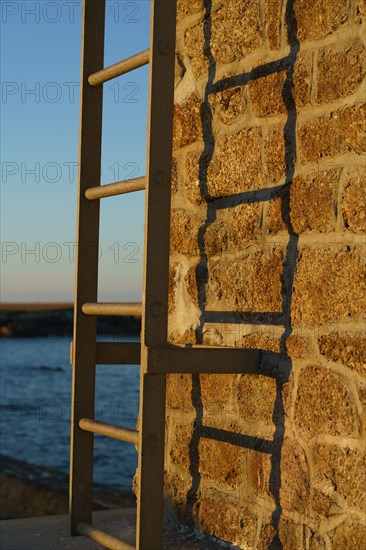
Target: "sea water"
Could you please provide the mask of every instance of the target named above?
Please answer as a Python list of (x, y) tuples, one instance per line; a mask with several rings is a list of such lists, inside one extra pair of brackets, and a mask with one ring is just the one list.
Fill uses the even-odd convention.
[[(71, 368), (69, 362), (70, 338), (60, 337), (47, 338), (2, 339), (0, 357), (0, 452), (16, 459), (58, 470), (67, 474), (69, 470), (71, 392)], [(95, 419), (132, 428), (136, 428), (139, 400), (139, 366), (98, 365), (96, 382)], [(95, 435), (94, 456), (94, 482), (120, 489), (131, 490), (132, 479), (137, 465), (137, 454), (134, 445)]]

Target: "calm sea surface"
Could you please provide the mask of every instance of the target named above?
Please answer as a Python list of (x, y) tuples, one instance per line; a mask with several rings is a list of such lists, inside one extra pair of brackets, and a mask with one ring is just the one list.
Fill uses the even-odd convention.
[[(70, 338), (51, 337), (53, 338), (5, 339), (1, 341), (0, 370), (0, 395), (1, 401), (0, 434), (0, 452), (23, 461), (46, 466), (68, 473), (69, 462), (71, 380), (71, 368), (69, 364)], [(139, 366), (97, 366), (96, 397), (96, 419), (135, 428), (138, 410), (139, 390)], [(133, 476), (137, 465), (137, 454), (133, 445), (96, 435), (94, 457), (94, 481), (120, 489), (130, 490)]]

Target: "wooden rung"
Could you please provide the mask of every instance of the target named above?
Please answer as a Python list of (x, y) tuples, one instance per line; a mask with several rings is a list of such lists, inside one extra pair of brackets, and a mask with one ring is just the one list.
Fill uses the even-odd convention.
[[(96, 342), (96, 359), (95, 363), (98, 365), (139, 365), (141, 361), (141, 344), (138, 342)], [(73, 365), (73, 341), (70, 344), (70, 364)]]
[(90, 200), (94, 200), (128, 193), (144, 190), (146, 186), (146, 177), (139, 177), (141, 178), (136, 178), (105, 185), (92, 187), (86, 190), (85, 194), (86, 198)]
[(82, 418), (79, 422), (79, 426), (82, 430), (117, 439), (121, 441), (128, 442), (133, 444), (138, 445), (139, 441), (139, 435), (138, 431), (113, 425), (114, 424), (108, 424), (90, 419), (86, 418)]
[(76, 529), (79, 534), (85, 536), (98, 543), (111, 550), (136, 550), (134, 546), (124, 542), (109, 534), (95, 528), (91, 525), (83, 522), (81, 522), (76, 525)]
[(120, 76), (149, 63), (150, 55), (150, 50), (148, 49), (135, 55), (125, 59), (90, 75), (88, 79), (89, 85), (96, 86), (116, 77)]
[(82, 307), (82, 312), (87, 315), (95, 315), (118, 316), (127, 316), (142, 317), (142, 303), (85, 303)]
[(115, 365), (139, 365), (141, 361), (141, 344), (138, 342), (96, 342), (96, 364)]

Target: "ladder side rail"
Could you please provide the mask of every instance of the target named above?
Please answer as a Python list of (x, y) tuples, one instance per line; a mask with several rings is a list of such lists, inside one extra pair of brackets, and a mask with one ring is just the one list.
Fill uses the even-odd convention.
[(164, 469), (166, 374), (149, 373), (149, 360), (148, 347), (165, 344), (167, 340), (170, 214), (174, 93), (175, 42), (176, 32), (176, 0), (153, 0), (151, 18), (149, 96), (149, 110), (146, 195), (145, 200), (145, 237), (141, 356), (139, 446), (138, 484), (139, 494), (137, 506), (136, 545), (137, 550), (162, 549), (163, 519), (164, 504), (163, 495)]
[(77, 534), (76, 525), (81, 522), (91, 523), (92, 517), (93, 450), (94, 434), (81, 430), (79, 426), (80, 419), (86, 416), (94, 418), (96, 346), (96, 318), (82, 314), (83, 302), (97, 302), (99, 234), (99, 201), (89, 201), (85, 196), (85, 190), (92, 185), (100, 185), (101, 159), (103, 86), (92, 88), (88, 83), (88, 76), (104, 67), (104, 56), (105, 1), (83, 0), (81, 80), (79, 145), (78, 203), (77, 210), (77, 252), (75, 282), (74, 327), (72, 361), (73, 368), (72, 379), (72, 401), (70, 463), (70, 494), (71, 530), (72, 535)]

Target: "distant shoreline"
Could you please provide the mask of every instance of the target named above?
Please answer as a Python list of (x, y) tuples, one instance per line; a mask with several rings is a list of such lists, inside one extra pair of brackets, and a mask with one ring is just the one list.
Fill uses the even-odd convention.
[[(63, 336), (71, 337), (73, 332), (73, 319), (74, 315), (72, 303), (62, 302), (64, 303), (2, 303), (0, 306), (0, 337), (5, 338)], [(138, 337), (141, 331), (141, 319), (134, 317), (120, 317), (98, 316), (98, 334), (119, 337), (129, 336)]]
[(37, 311), (41, 312), (45, 311), (72, 310), (74, 306), (73, 302), (68, 302), (40, 303), (30, 303), (25, 302), (21, 303), (0, 303), (0, 311), (13, 312), (13, 311), (22, 312), (30, 312)]

